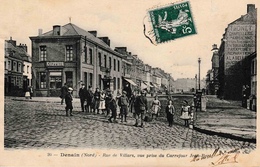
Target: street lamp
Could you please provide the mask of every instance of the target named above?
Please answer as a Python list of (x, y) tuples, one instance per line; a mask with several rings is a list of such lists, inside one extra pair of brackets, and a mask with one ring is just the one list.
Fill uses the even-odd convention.
[(198, 66), (199, 64), (198, 68), (199, 66), (198, 77), (198, 88), (200, 91), (200, 68), (201, 58), (198, 58)]

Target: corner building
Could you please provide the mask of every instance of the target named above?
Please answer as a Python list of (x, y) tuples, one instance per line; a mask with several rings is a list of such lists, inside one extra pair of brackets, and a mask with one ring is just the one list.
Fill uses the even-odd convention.
[(110, 48), (110, 41), (108, 37), (97, 37), (97, 31), (86, 31), (75, 25), (70, 23), (63, 26), (55, 25), (52, 30), (43, 34), (40, 28), (38, 36), (30, 37), (32, 44), (32, 66), (33, 70), (32, 79), (32, 85), (35, 87), (34, 96), (60, 96), (60, 89), (65, 83), (74, 89), (73, 94), (74, 96), (78, 96), (78, 91), (81, 86), (81, 83), (85, 83), (86, 86), (92, 86), (94, 91), (98, 86), (101, 90), (109, 88), (114, 92), (121, 88), (121, 79), (122, 75), (121, 71), (122, 59), (121, 55)]
[(242, 92), (243, 86), (248, 85), (247, 81), (248, 81), (245, 67), (242, 62), (248, 56), (256, 51), (256, 37), (257, 23), (256, 25), (257, 19), (257, 10), (254, 4), (247, 4), (247, 13), (236, 20), (229, 24), (225, 31), (223, 35), (222, 41), (219, 50), (219, 73), (218, 77), (219, 81), (219, 89), (218, 96), (225, 98), (223, 99), (242, 100)]

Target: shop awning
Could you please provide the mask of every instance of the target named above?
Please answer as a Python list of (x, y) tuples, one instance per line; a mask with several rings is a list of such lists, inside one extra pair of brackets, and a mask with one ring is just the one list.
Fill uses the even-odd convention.
[(130, 79), (124, 78), (124, 80), (125, 80), (134, 86), (137, 86), (137, 84)]
[(150, 83), (153, 87), (157, 88), (159, 87), (155, 84), (151, 82)]
[(144, 81), (144, 85), (145, 84), (150, 87), (155, 87), (152, 85), (148, 82)]

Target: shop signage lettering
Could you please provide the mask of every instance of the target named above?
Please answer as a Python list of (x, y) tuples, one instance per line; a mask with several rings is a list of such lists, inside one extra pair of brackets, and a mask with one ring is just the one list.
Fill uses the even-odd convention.
[(64, 66), (64, 62), (46, 62), (46, 66), (51, 67), (56, 67), (59, 66), (57, 67)]
[(226, 73), (231, 73), (234, 71), (229, 71), (228, 69), (235, 65), (237, 62), (242, 60), (247, 56), (254, 52), (255, 52), (256, 47), (255, 43), (256, 37), (256, 32), (255, 34), (256, 26), (253, 24), (233, 24), (228, 27), (226, 34), (225, 51), (226, 49), (225, 58), (225, 69)]

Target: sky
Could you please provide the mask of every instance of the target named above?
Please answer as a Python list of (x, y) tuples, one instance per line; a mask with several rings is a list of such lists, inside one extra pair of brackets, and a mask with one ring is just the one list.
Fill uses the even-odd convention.
[(0, 30), (1, 45), (4, 46), (3, 42), (11, 37), (18, 42), (16, 44), (22, 43), (28, 45), (29, 49), (28, 53), (31, 54), (31, 42), (29, 36), (38, 36), (38, 29), (43, 29), (43, 33), (52, 30), (52, 25), (64, 25), (68, 23), (71, 16), (71, 23), (72, 23), (88, 31), (97, 30), (98, 36), (109, 36), (111, 43), (111, 48), (118, 47), (127, 47), (128, 51), (136, 55), (146, 63), (154, 67), (158, 67), (171, 74), (174, 79), (181, 78), (194, 78), (198, 71), (198, 58), (201, 58), (201, 78), (205, 77), (208, 70), (211, 68), (212, 46), (214, 44), (220, 45), (221, 39), (226, 27), (232, 22), (243, 15), (247, 13), (247, 4), (256, 4), (257, 9), (260, 3), (255, 0), (241, 0), (237, 1), (233, 0), (190, 0), (191, 10), (197, 34), (183, 38), (178, 39), (157, 45), (152, 45), (149, 41), (143, 34), (143, 20), (146, 15), (148, 10), (168, 5), (177, 1), (161, 0), (112, 0), (108, 1), (102, 0), (79, 0), (75, 1), (67, 0), (28, 0), (24, 1), (20, 0), (14, 0), (12, 1), (2, 1), (0, 8), (2, 12)]

